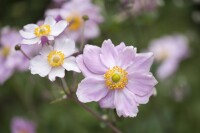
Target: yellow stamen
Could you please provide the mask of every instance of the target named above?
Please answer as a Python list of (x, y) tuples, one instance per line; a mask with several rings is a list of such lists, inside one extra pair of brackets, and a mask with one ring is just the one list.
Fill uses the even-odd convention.
[(8, 47), (3, 47), (1, 51), (1, 52), (4, 57), (7, 57), (8, 56), (10, 52), (10, 48)]
[(82, 25), (83, 21), (80, 15), (74, 14), (75, 15), (71, 15), (66, 18), (67, 23), (68, 22), (71, 22), (71, 24), (68, 28), (71, 30), (77, 31), (76, 30), (80, 29), (80, 28)]
[(60, 51), (51, 51), (48, 55), (48, 60), (49, 64), (53, 67), (58, 67), (62, 65), (64, 61), (64, 54)]
[(42, 25), (34, 29), (36, 30), (34, 32), (37, 37), (46, 36), (48, 36), (50, 34), (51, 30), (51, 29), (50, 25), (44, 24), (46, 25)]
[(113, 68), (108, 70), (104, 75), (105, 81), (106, 86), (110, 89), (112, 90), (117, 89), (125, 89), (123, 88), (127, 85), (128, 81), (127, 75), (128, 73), (124, 70), (121, 68), (117, 66), (113, 67)]
[(169, 54), (168, 55), (168, 51), (164, 50), (156, 56), (156, 60), (158, 61), (162, 61), (168, 58)]

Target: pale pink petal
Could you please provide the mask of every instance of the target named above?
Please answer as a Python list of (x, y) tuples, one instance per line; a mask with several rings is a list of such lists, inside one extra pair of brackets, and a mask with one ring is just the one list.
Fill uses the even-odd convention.
[(117, 114), (120, 118), (120, 116), (127, 117), (134, 117), (136, 116), (138, 112), (138, 108), (137, 105), (139, 105), (135, 102), (134, 95), (134, 94), (129, 91), (129, 90), (125, 88), (122, 90), (115, 90), (114, 104), (116, 108)]
[(59, 38), (55, 40), (54, 50), (61, 51), (65, 56), (66, 57), (67, 57), (73, 54), (76, 50), (75, 46), (75, 42), (72, 40), (67, 38), (61, 37), (63, 38)]
[(83, 57), (84, 63), (88, 69), (92, 72), (96, 74), (102, 75), (106, 73), (105, 72), (107, 71), (107, 69), (102, 63), (99, 56), (100, 52), (100, 48), (96, 46), (88, 45), (86, 45), (84, 49)]
[(88, 24), (86, 21), (85, 28), (85, 33), (84, 34), (85, 38), (91, 38), (89, 39), (96, 38), (99, 34), (100, 33), (98, 25), (95, 23), (90, 21)]
[(79, 83), (78, 88), (76, 93), (79, 100), (84, 103), (95, 101), (96, 101), (96, 102), (100, 100), (107, 95), (108, 91), (107, 87), (105, 86), (105, 82), (102, 76), (102, 78), (88, 77), (87, 77), (80, 82), (82, 83)]
[(30, 60), (30, 66), (29, 68), (32, 74), (38, 74), (42, 77), (44, 77), (48, 75), (51, 70), (51, 67), (46, 59), (42, 56), (39, 55), (35, 57)]
[(24, 39), (22, 40), (21, 44), (25, 44), (30, 45), (35, 44), (40, 42), (40, 39), (39, 38), (36, 38), (32, 39), (28, 39), (30, 40)]
[(128, 90), (129, 90), (133, 93), (140, 96), (144, 96), (148, 94), (152, 91), (154, 87), (157, 83), (157, 81), (154, 77), (150, 72), (146, 73), (139, 73), (135, 72), (137, 73), (132, 73), (128, 75), (128, 82), (127, 86), (126, 86)]
[(45, 18), (44, 24), (46, 24), (52, 26), (56, 24), (56, 20), (51, 16), (49, 16)]
[(95, 74), (90, 71), (86, 66), (83, 61), (83, 55), (78, 55), (80, 56), (76, 57), (76, 61), (78, 66), (82, 72), (85, 77), (89, 76), (92, 77), (90, 76), (95, 76)]
[(125, 69), (133, 63), (136, 53), (136, 52), (133, 47), (134, 46), (130, 46), (123, 49), (123, 50), (119, 55), (117, 65), (123, 68), (124, 69)]
[(171, 59), (167, 60), (160, 65), (156, 73), (156, 75), (157, 75), (159, 79), (163, 80), (169, 77), (174, 73), (175, 73), (176, 69), (177, 71), (179, 61), (178, 61), (175, 59)]
[(110, 108), (114, 109), (115, 107), (114, 103), (114, 99), (115, 91), (111, 90), (110, 90), (107, 95), (100, 100), (99, 103), (102, 108)]
[(140, 96), (136, 95), (134, 97), (135, 101), (139, 104), (144, 104), (148, 103), (151, 96), (153, 95), (154, 89), (152, 89), (148, 94), (144, 96)]
[(126, 49), (126, 46), (124, 42), (121, 42), (120, 44), (115, 47), (119, 55), (121, 52), (122, 52), (125, 47)]
[(36, 37), (34, 33), (33, 34), (33, 30), (32, 32), (27, 32), (22, 30), (18, 31), (20, 32), (20, 34), (23, 38), (30, 39), (35, 38)]
[(76, 58), (72, 56), (67, 58), (64, 60), (63, 66), (67, 71), (71, 71), (80, 72), (80, 70), (76, 62)]
[(101, 60), (105, 66), (109, 67), (107, 68), (111, 68), (115, 66), (116, 66), (117, 52), (114, 45), (113, 44), (110, 39), (106, 40), (105, 40), (102, 45), (100, 59), (101, 57)]
[(60, 67), (53, 67), (50, 72), (48, 78), (49, 76), (49, 80), (54, 81), (55, 81), (56, 77), (63, 78), (65, 75), (65, 70), (62, 66)]
[(149, 71), (151, 66), (153, 62), (154, 56), (153, 57), (153, 53), (150, 52), (148, 53), (144, 53), (136, 54), (136, 55), (133, 61), (133, 64), (127, 68), (127, 70), (129, 73), (136, 72), (147, 72)]
[(56, 36), (57, 36), (63, 32), (68, 24), (66, 21), (62, 20), (60, 21), (53, 26), (52, 28), (51, 35)]

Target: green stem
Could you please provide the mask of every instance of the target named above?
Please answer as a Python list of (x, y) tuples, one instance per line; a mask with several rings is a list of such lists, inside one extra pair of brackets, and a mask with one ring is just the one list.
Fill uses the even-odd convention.
[(80, 51), (82, 51), (84, 47), (85, 40), (84, 36), (85, 26), (85, 21), (83, 21), (83, 24), (81, 36), (81, 42)]

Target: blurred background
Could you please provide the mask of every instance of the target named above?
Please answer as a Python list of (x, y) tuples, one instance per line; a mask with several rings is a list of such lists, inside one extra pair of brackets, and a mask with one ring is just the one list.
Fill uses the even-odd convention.
[[(159, 81), (158, 85), (156, 86), (157, 94), (151, 97), (148, 104), (139, 106), (139, 112), (136, 118), (120, 118), (116, 116), (114, 110), (100, 109), (97, 103), (91, 103), (87, 104), (96, 111), (106, 117), (107, 114), (112, 114), (107, 117), (112, 117), (118, 127), (125, 133), (191, 133), (200, 133), (200, 85), (199, 81), (200, 77), (200, 44), (200, 0), (140, 0), (148, 2), (139, 3), (129, 0), (95, 0), (90, 1), (101, 9), (101, 14), (104, 18), (104, 22), (99, 25), (100, 29), (100, 33), (98, 37), (88, 40), (87, 43), (101, 46), (104, 39), (111, 39), (116, 45), (123, 41), (127, 44), (137, 47), (138, 52), (147, 51), (150, 49), (150, 45), (156, 40), (161, 39), (167, 36), (172, 38), (176, 35), (180, 35), (184, 36), (184, 42), (187, 46), (187, 56), (182, 59), (177, 59), (176, 69), (168, 76), (164, 78), (159, 78), (158, 70), (166, 58), (162, 58), (162, 62), (155, 61), (151, 70)], [(31, 75), (29, 71), (22, 72), (16, 71), (5, 81), (0, 86), (0, 133), (10, 133), (13, 118), (18, 117), (31, 121), (36, 124), (36, 133), (110, 133), (111, 131), (102, 123), (97, 120), (73, 101), (67, 100), (63, 100), (58, 102), (52, 103), (55, 99), (62, 97), (61, 89), (59, 80), (53, 83), (48, 80), (37, 75)], [(47, 9), (54, 8), (60, 8), (65, 0), (13, 0), (0, 0), (0, 28), (7, 26), (17, 29), (21, 29), (25, 25), (31, 23), (36, 23), (40, 20), (44, 20), (44, 14)], [(67, 72), (66, 75), (67, 82), (70, 84), (73, 79), (70, 78), (71, 72)], [(173, 49), (177, 53), (183, 49), (181, 46)], [(167, 39), (160, 42), (166, 43)], [(0, 77), (4, 77), (1, 72)], [(0, 67), (3, 66), (2, 61)]]

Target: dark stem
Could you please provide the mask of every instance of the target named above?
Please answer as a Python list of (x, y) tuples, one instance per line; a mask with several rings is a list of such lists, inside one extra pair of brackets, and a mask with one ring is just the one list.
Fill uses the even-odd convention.
[(21, 49), (20, 50), (20, 51), (28, 60), (32, 59)]
[(116, 133), (122, 133), (120, 130), (111, 123), (108, 121), (103, 119), (100, 115), (95, 112), (90, 108), (84, 104), (79, 101), (78, 99), (73, 96), (69, 96), (69, 98), (76, 102), (78, 104), (88, 112), (91, 114), (97, 119), (101, 121), (114, 131)]
[[(63, 90), (67, 96), (69, 98), (76, 102), (78, 104), (84, 109), (91, 114), (96, 118), (104, 123), (116, 133), (122, 133), (121, 131), (110, 122), (106, 120), (103, 119), (99, 114), (95, 112), (90, 108), (84, 104), (82, 103), (74, 96), (73, 95), (71, 92), (72, 91), (67, 92), (68, 88), (68, 87), (65, 80), (64, 79), (60, 79), (62, 80), (62, 86)], [(70, 91), (70, 88), (69, 89)]]
[(83, 51), (78, 51), (80, 52), (77, 52), (71, 55), (71, 56), (75, 56), (75, 57), (83, 53)]

